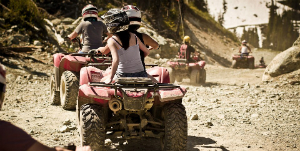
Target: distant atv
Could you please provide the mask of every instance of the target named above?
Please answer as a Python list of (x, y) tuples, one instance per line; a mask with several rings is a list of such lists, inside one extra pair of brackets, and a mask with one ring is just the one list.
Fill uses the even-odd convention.
[(251, 55), (242, 55), (241, 57), (241, 54), (234, 54), (232, 57), (233, 61), (232, 59), (232, 63), (231, 67), (234, 68), (245, 68), (254, 69), (255, 65), (254, 67), (254, 62), (255, 58)]
[(149, 78), (144, 77), (120, 78), (116, 80), (114, 84), (106, 84), (99, 82), (93, 82), (103, 78), (106, 75), (102, 74), (109, 71), (104, 71), (91, 67), (87, 67), (82, 69), (80, 77), (80, 81), (86, 81), (79, 88), (77, 107), (76, 111), (80, 133), (81, 145), (90, 145), (93, 150), (105, 150), (105, 139), (110, 138), (111, 140), (119, 138), (126, 139), (139, 139), (145, 137), (152, 137), (161, 139), (161, 146), (163, 151), (182, 151), (187, 149), (187, 120), (185, 108), (182, 104), (182, 99), (186, 93), (186, 89), (169, 83), (169, 73), (165, 68), (159, 67), (154, 67), (147, 70), (148, 74), (154, 77), (160, 83), (155, 83)]
[(53, 74), (50, 81), (50, 94), (51, 100), (53, 105), (61, 105), (64, 109), (69, 110), (73, 110), (76, 108), (76, 104), (79, 87), (79, 73), (81, 68), (87, 66), (96, 66), (97, 68), (104, 69), (111, 65), (111, 58), (101, 55), (93, 55), (85, 53), (57, 53), (53, 55), (54, 69)]
[(167, 68), (170, 74), (170, 82), (173, 83), (174, 83), (176, 79), (177, 82), (181, 82), (183, 78), (188, 77), (190, 78), (190, 83), (193, 84), (205, 84), (206, 80), (206, 71), (204, 68), (206, 63), (202, 60), (200, 61), (199, 62), (197, 57), (197, 59), (193, 58), (196, 61), (187, 63), (186, 60), (187, 59), (178, 59), (176, 58), (171, 61), (167, 62), (167, 63), (169, 67)]

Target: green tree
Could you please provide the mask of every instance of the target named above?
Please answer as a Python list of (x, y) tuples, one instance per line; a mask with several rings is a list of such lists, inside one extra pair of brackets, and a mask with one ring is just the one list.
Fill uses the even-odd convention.
[(296, 10), (289, 10), (285, 11), (280, 15), (276, 14), (276, 10), (278, 7), (274, 4), (273, 0), (272, 3), (269, 7), (270, 11), (269, 23), (268, 23), (266, 35), (266, 39), (263, 43), (263, 47), (278, 50), (283, 51), (292, 46), (293, 42), (298, 38), (299, 34), (294, 28), (292, 21), (298, 18), (299, 14)]
[(9, 18), (11, 23), (14, 23), (23, 26), (27, 25), (23, 22), (25, 21), (30, 23), (34, 23), (36, 25), (42, 25), (43, 23), (43, 17), (40, 13), (37, 7), (33, 1), (31, 0), (10, 0), (8, 7), (11, 11), (9, 13)]

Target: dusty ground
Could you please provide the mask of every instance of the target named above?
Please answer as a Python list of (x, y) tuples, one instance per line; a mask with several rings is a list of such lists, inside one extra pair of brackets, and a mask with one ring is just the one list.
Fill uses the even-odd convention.
[[(232, 69), (211, 65), (207, 65), (207, 82), (205, 86), (193, 85), (189, 85), (189, 80), (185, 79), (183, 83), (177, 83), (188, 88), (188, 92), (184, 99), (184, 104), (187, 110), (188, 122), (188, 150), (193, 151), (202, 150), (206, 151), (210, 150), (255, 151), (261, 150), (265, 151), (282, 150), (299, 150), (300, 146), (300, 108), (299, 104), (300, 96), (300, 85), (295, 79), (291, 79), (284, 77), (269, 83), (262, 83), (261, 79), (264, 69), (258, 69), (251, 70), (247, 69)], [(64, 111), (60, 106), (52, 106), (49, 99), (50, 90), (49, 83), (49, 76), (52, 71), (51, 54), (38, 50), (33, 53), (16, 53), (15, 56), (0, 55), (1, 63), (7, 66), (8, 70), (7, 80), (8, 79), (6, 98), (3, 109), (0, 113), (0, 119), (6, 120), (22, 128), (36, 139), (49, 146), (65, 145), (72, 141), (79, 146), (79, 135), (76, 129), (75, 111)], [(113, 150), (159, 150), (159, 141), (154, 139), (148, 139), (140, 141), (130, 141), (123, 145), (113, 144), (107, 146)], [(62, 130), (65, 126), (69, 127), (72, 130)], [(198, 120), (191, 120), (193, 116), (198, 116)]]

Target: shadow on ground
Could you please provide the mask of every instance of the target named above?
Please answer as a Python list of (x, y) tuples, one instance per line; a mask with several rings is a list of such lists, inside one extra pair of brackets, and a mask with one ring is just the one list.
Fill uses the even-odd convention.
[[(145, 139), (137, 140), (139, 139), (134, 139), (126, 141), (122, 141), (116, 142), (118, 141), (113, 141), (111, 145), (107, 147), (109, 151), (114, 151), (118, 150), (127, 151), (136, 151), (140, 150), (145, 151), (159, 151), (161, 150), (160, 143), (160, 139), (152, 138), (143, 138)], [(199, 150), (200, 146), (203, 150), (205, 148), (216, 149), (220, 149), (223, 151), (228, 151), (225, 147), (221, 146), (217, 146), (215, 141), (209, 138), (193, 136), (188, 136), (187, 151), (199, 151), (200, 149)]]

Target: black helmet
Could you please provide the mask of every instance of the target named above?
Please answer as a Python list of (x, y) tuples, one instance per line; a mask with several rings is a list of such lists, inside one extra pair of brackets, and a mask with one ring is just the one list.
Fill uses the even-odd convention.
[(130, 23), (129, 19), (126, 13), (127, 12), (122, 11), (119, 9), (110, 9), (109, 11), (102, 16), (101, 17), (104, 21), (106, 25), (109, 32), (111, 33), (115, 33), (121, 31), (127, 30)]

